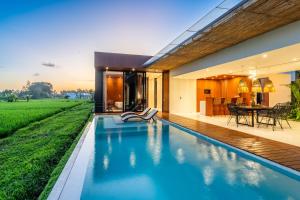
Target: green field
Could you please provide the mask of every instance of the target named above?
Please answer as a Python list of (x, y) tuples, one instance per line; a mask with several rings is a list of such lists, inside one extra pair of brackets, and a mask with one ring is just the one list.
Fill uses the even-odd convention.
[[(26, 125), (4, 138), (0, 139), (0, 199), (37, 199), (47, 184), (49, 180), (53, 182), (59, 174), (54, 169), (61, 163), (61, 159), (66, 160), (71, 151), (70, 147), (75, 145), (82, 130), (91, 115), (92, 103), (85, 102), (42, 100), (44, 101), (34, 101), (30, 102), (14, 103), (7, 105), (9, 103), (2, 103), (1, 108), (6, 108), (6, 110), (12, 110), (18, 114), (17, 106), (20, 111), (28, 114), (20, 115), (18, 121), (26, 121), (28, 116), (38, 116), (30, 113), (40, 111), (47, 117), (41, 120), (37, 117), (38, 121)], [(50, 183), (47, 190), (49, 191), (54, 183)], [(57, 114), (52, 110), (56, 110)], [(30, 110), (23, 108), (30, 108)], [(33, 104), (37, 105), (36, 108)]]
[(6, 137), (11, 134), (16, 130), (27, 125), (32, 122), (43, 119), (73, 106), (77, 105), (81, 103), (80, 101), (58, 100), (32, 100), (28, 102), (22, 101), (24, 102), (14, 102), (10, 103), (6, 102), (0, 102), (0, 138)]

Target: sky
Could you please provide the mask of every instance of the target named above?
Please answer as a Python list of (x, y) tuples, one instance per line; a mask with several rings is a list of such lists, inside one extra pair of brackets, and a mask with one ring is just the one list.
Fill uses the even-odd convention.
[(0, 90), (7, 89), (21, 89), (28, 80), (32, 82), (39, 81), (46, 81), (52, 83), (56, 91), (81, 88), (81, 89), (94, 89), (94, 51), (150, 55), (154, 55), (222, 1), (220, 0), (94, 0), (0, 0)]

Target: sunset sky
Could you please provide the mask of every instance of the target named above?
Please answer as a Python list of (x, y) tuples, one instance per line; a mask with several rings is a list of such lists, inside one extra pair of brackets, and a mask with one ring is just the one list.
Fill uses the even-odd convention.
[(28, 81), (44, 81), (51, 82), (56, 90), (81, 88), (86, 89), (94, 88), (94, 77), (93, 56), (95, 51), (154, 55), (206, 13), (218, 4), (221, 0), (146, 0), (72, 0), (0, 0), (0, 90), (7, 89), (20, 89)]

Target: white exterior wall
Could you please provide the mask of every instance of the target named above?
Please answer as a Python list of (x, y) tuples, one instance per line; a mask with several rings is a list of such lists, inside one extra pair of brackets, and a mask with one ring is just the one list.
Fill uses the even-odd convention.
[(162, 111), (162, 76), (160, 76), (157, 80), (157, 109), (160, 111)]
[(196, 111), (196, 80), (184, 79), (179, 79), (173, 78), (171, 74), (170, 75), (170, 98), (169, 96), (170, 104), (169, 112), (174, 114), (185, 113), (195, 113)]
[[(149, 78), (148, 93), (148, 105), (150, 108), (154, 108), (154, 78)], [(157, 78), (157, 108), (160, 112), (162, 109), (162, 76), (161, 76)]]
[(273, 74), (268, 76), (269, 78), (273, 83), (275, 88), (275, 92), (271, 93), (269, 93), (269, 106), (273, 106), (278, 103), (290, 102), (291, 100), (291, 91), (289, 87), (286, 86), (291, 83), (291, 75), (290, 73), (286, 73), (284, 74)]
[(153, 108), (154, 108), (154, 79), (150, 78), (152, 79), (149, 78), (148, 87), (148, 107)]

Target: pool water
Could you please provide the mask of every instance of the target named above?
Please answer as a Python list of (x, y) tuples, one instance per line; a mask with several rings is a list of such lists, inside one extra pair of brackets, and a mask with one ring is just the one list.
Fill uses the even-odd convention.
[(218, 143), (210, 141), (203, 137), (190, 132), (164, 121), (159, 121), (155, 123), (137, 122), (122, 123), (118, 116), (99, 117), (95, 133), (95, 140), (92, 146), (93, 153), (91, 154), (80, 199), (90, 199), (113, 200), (117, 199), (128, 200), (168, 199), (172, 200), (181, 199), (267, 199), (275, 200), (281, 199), (291, 200), (300, 198), (300, 180), (298, 175), (293, 175), (270, 166), (257, 159), (252, 158)]

